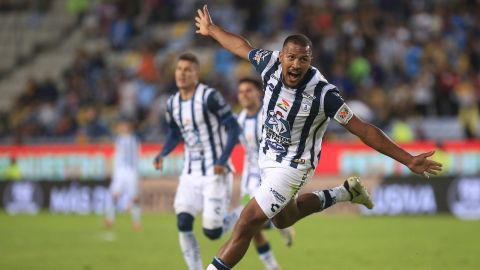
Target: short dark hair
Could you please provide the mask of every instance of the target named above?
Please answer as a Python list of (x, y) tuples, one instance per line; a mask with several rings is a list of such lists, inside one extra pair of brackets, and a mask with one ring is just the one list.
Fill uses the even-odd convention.
[(200, 65), (199, 61), (196, 55), (190, 52), (187, 52), (183, 53), (179, 56), (177, 61), (183, 60), (188, 61), (194, 63), (198, 66)]
[(249, 77), (243, 77), (245, 78), (241, 78), (238, 82), (239, 85), (243, 83), (250, 83), (254, 85), (257, 90), (261, 91), (263, 87), (263, 85), (261, 81), (257, 79)]
[(284, 41), (283, 46), (284, 47), (289, 43), (293, 43), (302, 46), (306, 47), (309, 46), (311, 50), (313, 47), (311, 40), (306, 36), (302, 34), (296, 34), (288, 36)]

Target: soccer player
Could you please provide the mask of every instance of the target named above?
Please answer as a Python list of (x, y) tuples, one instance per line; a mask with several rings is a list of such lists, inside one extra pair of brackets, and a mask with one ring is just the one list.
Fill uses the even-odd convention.
[(132, 219), (132, 225), (134, 230), (138, 230), (142, 228), (141, 221), (141, 210), (139, 202), (139, 177), (138, 173), (139, 151), (139, 144), (133, 130), (133, 124), (130, 119), (125, 118), (121, 118), (116, 127), (117, 136), (115, 142), (115, 149), (112, 180), (110, 187), (110, 190), (112, 198), (112, 204), (107, 208), (106, 213), (105, 226), (110, 229), (113, 225), (115, 220), (115, 210), (121, 195), (125, 193), (129, 201), (129, 208)]
[(231, 111), (230, 107), (219, 92), (199, 82), (199, 62), (196, 56), (190, 53), (181, 54), (176, 64), (175, 75), (176, 84), (179, 91), (170, 97), (167, 104), (167, 120), (169, 127), (164, 147), (154, 160), (154, 166), (157, 170), (162, 168), (163, 160), (175, 147), (183, 136), (185, 144), (185, 165), (180, 177), (179, 183), (174, 201), (174, 207), (176, 212), (180, 246), (186, 263), (191, 270), (202, 270), (202, 263), (196, 238), (192, 230), (195, 217), (203, 208), (203, 231), (205, 236), (212, 240), (218, 239), (224, 231), (223, 226), (223, 220), (226, 215), (230, 203), (232, 179), (231, 167), (228, 163), (230, 155), (241, 131), (239, 126)]
[(312, 176), (320, 157), (322, 138), (330, 119), (334, 119), (372, 148), (404, 164), (414, 173), (422, 174), (426, 177), (441, 170), (441, 164), (428, 159), (435, 151), (413, 156), (394, 143), (378, 128), (359, 119), (344, 102), (337, 88), (326, 80), (319, 70), (312, 66), (312, 43), (306, 36), (297, 34), (286, 38), (280, 51), (272, 51), (254, 48), (242, 37), (226, 31), (214, 24), (205, 5), (196, 16), (197, 33), (211, 37), (232, 53), (251, 62), (262, 78), (264, 90), (263, 107), (263, 117), (264, 121), (259, 154), (259, 163), (262, 182), (259, 189), (243, 210), (230, 238), (222, 248), (207, 269), (229, 269), (235, 266), (243, 257), (253, 236), (260, 230), (266, 220), (271, 219), (276, 227), (281, 228), (289, 227), (297, 221), (309, 215), (326, 209), (336, 203), (348, 201), (372, 208), (373, 205), (368, 193), (357, 177), (350, 177), (340, 186), (327, 190), (317, 191), (296, 196), (298, 192)]
[[(259, 187), (261, 183), (260, 175), (260, 171), (258, 163), (258, 155), (262, 126), (262, 117), (261, 110), (262, 104), (261, 100), (262, 94), (262, 82), (251, 78), (244, 78), (239, 81), (237, 97), (239, 102), (243, 109), (240, 113), (237, 119), (243, 131), (240, 137), (240, 141), (245, 149), (244, 167), (242, 173), (240, 202), (243, 206), (252, 198)], [(279, 269), (279, 265), (270, 248), (270, 245), (265, 235), (260, 231), (254, 235), (253, 240), (260, 258), (267, 270), (274, 270)], [(280, 229), (281, 234), (285, 239), (287, 245), (290, 246), (293, 240), (293, 230), (290, 228)], [(267, 222), (267, 228), (271, 227), (271, 222)]]

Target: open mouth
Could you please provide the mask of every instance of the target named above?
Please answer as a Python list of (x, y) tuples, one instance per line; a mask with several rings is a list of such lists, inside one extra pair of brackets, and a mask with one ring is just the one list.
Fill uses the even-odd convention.
[(300, 78), (301, 74), (299, 71), (295, 71), (291, 70), (292, 71), (288, 71), (287, 74), (288, 80), (292, 81), (296, 81)]

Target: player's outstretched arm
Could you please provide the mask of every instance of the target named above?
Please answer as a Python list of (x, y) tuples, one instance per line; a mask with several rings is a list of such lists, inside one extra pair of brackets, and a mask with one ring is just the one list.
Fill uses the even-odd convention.
[(207, 5), (204, 5), (202, 9), (197, 9), (197, 15), (195, 19), (196, 23), (195, 24), (197, 28), (196, 33), (206, 36), (210, 36), (220, 43), (220, 45), (232, 53), (244, 59), (248, 60), (248, 53), (253, 49), (249, 42), (244, 38), (240, 36), (226, 31), (222, 28), (214, 24), (212, 20), (208, 10)]
[(434, 151), (427, 152), (416, 156), (413, 156), (393, 142), (388, 136), (375, 126), (365, 122), (354, 115), (345, 126), (351, 133), (357, 136), (366, 144), (379, 152), (392, 158), (407, 166), (412, 172), (423, 175), (424, 177), (429, 178), (428, 174), (436, 175), (442, 168), (442, 164), (429, 159), (434, 153)]

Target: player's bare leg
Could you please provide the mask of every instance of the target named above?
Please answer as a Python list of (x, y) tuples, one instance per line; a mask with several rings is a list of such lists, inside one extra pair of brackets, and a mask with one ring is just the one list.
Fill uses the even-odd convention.
[(254, 235), (260, 231), (268, 219), (254, 198), (248, 202), (248, 203), (243, 210), (238, 221), (235, 226), (229, 240), (226, 243), (221, 249), (215, 259), (217, 261), (211, 264), (219, 263), (229, 268), (231, 268), (237, 264), (245, 254)]
[(296, 200), (291, 200), (281, 212), (275, 216), (272, 220), (274, 224), (277, 228), (285, 228), (289, 227), (299, 220), (311, 214), (324, 210), (338, 202), (343, 202), (350, 201), (350, 202), (363, 205), (369, 209), (373, 208), (373, 204), (369, 194), (365, 187), (361, 183), (358, 177), (353, 176), (347, 178), (343, 185), (335, 188), (308, 193), (300, 195)]
[[(340, 186), (335, 188), (308, 193), (300, 195), (296, 200), (290, 200), (287, 204), (272, 220), (275, 226), (280, 229), (289, 227), (299, 220), (311, 214), (324, 210), (338, 202), (350, 201), (353, 203), (361, 204), (371, 209), (373, 204), (367, 191), (357, 177), (350, 177)], [(231, 237), (223, 247), (208, 269), (229, 269), (236, 265), (244, 255), (248, 248), (250, 242), (253, 237), (263, 226), (267, 218), (254, 198), (250, 201), (242, 212), (240, 218), (235, 227)]]
[(112, 199), (111, 204), (107, 207), (106, 212), (106, 216), (104, 222), (104, 224), (105, 228), (110, 229), (113, 227), (115, 221), (116, 213), (116, 208), (119, 197), (119, 194), (115, 193), (112, 194)]
[(136, 196), (132, 201), (132, 205), (130, 211), (131, 211), (132, 225), (133, 230), (138, 231), (140, 231), (142, 228), (141, 217), (141, 213), (140, 200), (138, 196)]
[(279, 264), (278, 263), (270, 247), (270, 243), (269, 242), (262, 231), (260, 231), (252, 238), (260, 258), (267, 270), (280, 270)]

